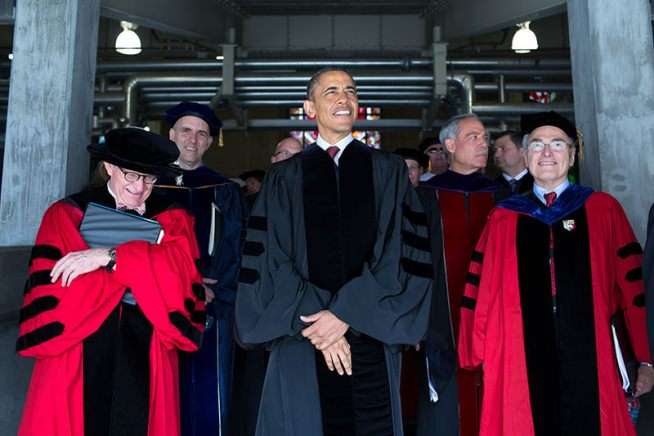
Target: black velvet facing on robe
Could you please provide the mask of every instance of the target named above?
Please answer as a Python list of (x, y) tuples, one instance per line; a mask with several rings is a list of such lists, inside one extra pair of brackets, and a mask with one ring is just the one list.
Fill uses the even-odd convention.
[(461, 307), (464, 308), (471, 310), (475, 310), (476, 306), (476, 299), (471, 298), (464, 295), (461, 300)]
[(587, 218), (584, 208), (580, 208), (564, 219), (574, 219), (576, 226), (573, 231), (564, 230), (560, 220), (552, 225), (554, 240), (554, 258), (557, 294), (555, 314), (552, 295), (549, 264), (549, 226), (525, 215), (520, 215), (517, 227), (517, 254), (526, 359), (533, 421), (536, 436), (571, 435), (600, 436), (599, 393), (597, 374), (596, 349)]
[(248, 219), (247, 227), (251, 229), (262, 231), (267, 231), (267, 221), (266, 217), (257, 216), (251, 215)]
[[(359, 275), (366, 260), (370, 257), (376, 235), (376, 225), (371, 152), (366, 146), (355, 141), (348, 145), (341, 157), (338, 169), (326, 152), (314, 145), (302, 154), (303, 182), (303, 195), (309, 278), (311, 282), (334, 293), (350, 279)], [(367, 335), (350, 333), (345, 334), (352, 350), (353, 377), (341, 376), (327, 369), (322, 353), (316, 352), (316, 360), (324, 436), (384, 436), (393, 434), (388, 377), (383, 344)]]
[(56, 308), (59, 302), (59, 299), (53, 296), (45, 296), (34, 299), (29, 305), (24, 307), (20, 310), (19, 323), (22, 323), (46, 311)]
[(630, 256), (634, 255), (638, 255), (643, 253), (641, 246), (638, 242), (632, 242), (624, 246), (619, 249), (617, 254), (621, 259), (625, 259)]
[(30, 275), (27, 280), (24, 289), (24, 295), (26, 295), (35, 287), (50, 284), (51, 282), (51, 278), (50, 276), (51, 270), (39, 270), (41, 271), (36, 271), (31, 274)]
[(57, 261), (62, 257), (61, 251), (56, 247), (49, 245), (44, 244), (42, 245), (36, 245), (32, 247), (31, 253), (29, 261), (29, 265), (31, 266), (34, 260), (41, 258), (50, 260)]
[(19, 352), (23, 350), (40, 344), (62, 334), (65, 326), (59, 322), (53, 322), (42, 326), (34, 330), (19, 337), (16, 344), (16, 351)]
[(85, 340), (83, 344), (84, 388), (84, 422), (86, 435), (101, 436), (147, 436), (149, 408), (150, 346), (153, 328), (136, 305), (120, 304), (110, 315), (96, 332)]
[(199, 347), (201, 346), (202, 342), (202, 332), (193, 326), (189, 320), (181, 313), (177, 311), (169, 312), (169, 319), (172, 324), (177, 328), (180, 333)]
[[(115, 208), (116, 204), (114, 199), (109, 192), (106, 186), (101, 186), (72, 195), (64, 200), (85, 212), (88, 203), (94, 202), (110, 208)], [(167, 210), (177, 208), (184, 208), (181, 205), (160, 192), (153, 191), (146, 201), (146, 211), (142, 217), (152, 219), (157, 215)], [(137, 214), (134, 210), (125, 210), (125, 212)]]

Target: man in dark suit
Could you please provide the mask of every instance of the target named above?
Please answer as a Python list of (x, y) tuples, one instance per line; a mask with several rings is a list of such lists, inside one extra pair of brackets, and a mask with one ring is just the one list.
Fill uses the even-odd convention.
[(526, 168), (525, 161), (525, 151), (522, 147), (522, 136), (519, 132), (513, 131), (504, 131), (499, 134), (494, 143), (494, 157), (495, 163), (503, 172), (495, 179), (501, 187), (497, 194), (498, 201), (517, 193), (530, 192), (533, 185), (533, 178)]

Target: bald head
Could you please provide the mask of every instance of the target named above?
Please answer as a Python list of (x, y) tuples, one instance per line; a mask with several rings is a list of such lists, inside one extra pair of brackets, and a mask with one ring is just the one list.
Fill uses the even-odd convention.
[(279, 142), (277, 145), (274, 153), (271, 157), (271, 163), (279, 162), (285, 160), (298, 153), (302, 151), (303, 148), (301, 143), (295, 138), (291, 137), (287, 137)]

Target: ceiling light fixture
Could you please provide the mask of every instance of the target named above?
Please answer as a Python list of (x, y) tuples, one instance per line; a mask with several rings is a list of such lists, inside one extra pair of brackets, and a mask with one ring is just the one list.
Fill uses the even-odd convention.
[(136, 55), (142, 52), (141, 41), (138, 35), (135, 31), (138, 27), (138, 26), (130, 22), (125, 21), (121, 21), (120, 24), (123, 30), (117, 37), (115, 43), (116, 52), (126, 55)]
[(528, 53), (532, 50), (538, 50), (538, 43), (536, 35), (529, 27), (531, 22), (527, 21), (522, 23), (517, 24), (518, 29), (514, 35), (512, 40), (512, 44), (511, 48), (517, 53)]

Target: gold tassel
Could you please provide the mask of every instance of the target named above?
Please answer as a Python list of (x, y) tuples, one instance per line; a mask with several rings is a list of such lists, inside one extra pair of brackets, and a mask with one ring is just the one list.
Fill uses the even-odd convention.
[(583, 135), (582, 131), (578, 128), (576, 128), (577, 135), (578, 149), (578, 158), (580, 163), (583, 161), (584, 157), (584, 146)]
[(218, 145), (219, 147), (223, 147), (224, 145), (223, 135), (223, 131), (221, 128), (219, 131), (218, 141)]

